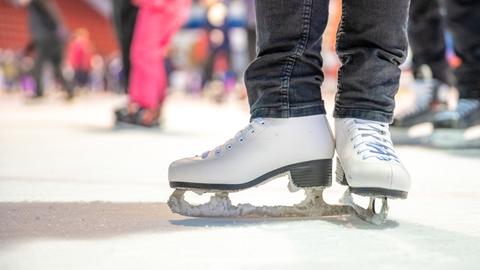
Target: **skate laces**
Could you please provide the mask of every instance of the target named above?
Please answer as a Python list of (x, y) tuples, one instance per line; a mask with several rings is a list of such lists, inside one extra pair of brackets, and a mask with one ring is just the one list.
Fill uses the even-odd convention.
[(255, 118), (243, 129), (236, 133), (236, 135), (225, 143), (217, 147), (213, 150), (211, 150), (207, 151), (200, 155), (201, 158), (204, 159), (208, 157), (211, 153), (218, 155), (227, 150), (229, 150), (233, 149), (235, 145), (239, 143), (243, 143), (246, 139), (256, 134), (257, 131), (259, 126), (265, 125), (265, 121), (261, 118)]
[(377, 158), (378, 160), (389, 161), (393, 160), (400, 163), (399, 159), (395, 152), (388, 128), (388, 124), (378, 122), (359, 119), (345, 119), (347, 126), (347, 131), (353, 144), (353, 147), (361, 157), (365, 160), (371, 158)]

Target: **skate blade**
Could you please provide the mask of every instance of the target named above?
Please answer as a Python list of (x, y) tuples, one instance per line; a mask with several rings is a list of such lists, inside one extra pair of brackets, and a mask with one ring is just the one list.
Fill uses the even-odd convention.
[[(343, 204), (351, 206), (354, 210), (358, 217), (367, 222), (377, 225), (381, 225), (386, 221), (388, 214), (389, 209), (388, 202), (386, 197), (371, 197), (370, 199), (368, 208), (364, 208), (355, 203), (353, 199), (352, 194), (348, 188), (339, 202), (343, 203)], [(376, 212), (375, 207), (375, 202), (378, 200), (382, 200), (382, 205), (381, 209), (379, 213)]]
[(232, 204), (227, 192), (216, 192), (207, 203), (198, 205), (193, 205), (185, 200), (184, 195), (187, 190), (176, 189), (169, 198), (168, 205), (173, 212), (184, 216), (197, 217), (230, 218), (275, 218), (316, 217), (332, 216), (351, 215), (356, 213), (353, 207), (346, 205), (330, 205), (325, 202), (323, 198), (323, 192), (324, 188), (305, 188), (306, 198), (301, 202), (292, 206), (256, 206), (249, 204), (244, 204), (234, 205)]

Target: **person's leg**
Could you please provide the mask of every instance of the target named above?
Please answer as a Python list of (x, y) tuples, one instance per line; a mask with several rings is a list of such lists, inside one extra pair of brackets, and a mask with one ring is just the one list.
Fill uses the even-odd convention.
[(448, 25), (454, 38), (454, 44), (455, 52), (462, 62), (460, 66), (455, 70), (456, 80), (456, 86), (459, 91), (459, 100), (455, 110), (446, 112), (439, 113), (435, 118), (434, 126), (437, 128), (454, 128), (463, 129), (480, 124), (480, 23), (480, 2), (475, 0), (448, 0), (445, 2), (447, 10)]
[[(448, 91), (453, 81), (453, 75), (446, 58), (445, 26), (443, 16), (441, 12), (439, 0), (411, 0), (410, 12), (408, 30), (409, 41), (412, 54), (412, 71), (414, 80), (411, 82), (410, 87), (414, 95), (414, 99), (410, 106), (402, 108), (402, 110), (396, 112), (395, 119), (393, 123), (394, 127), (398, 128), (394, 133), (393, 140), (398, 142), (405, 139), (405, 130), (422, 123), (432, 122), (436, 113), (446, 108), (446, 100), (442, 95)], [(431, 74), (425, 73), (425, 67), (430, 68)]]
[(73, 85), (69, 82), (68, 82), (63, 74), (62, 68), (63, 58), (63, 43), (59, 39), (51, 38), (48, 43), (49, 43), (48, 49), (49, 59), (52, 64), (55, 78), (61, 85), (63, 89), (67, 94), (67, 98), (73, 98), (74, 92)]
[(167, 52), (168, 46), (173, 36), (183, 24), (184, 20), (179, 14), (181, 9), (185, 9), (185, 6), (178, 6), (180, 4), (188, 4), (188, 1), (179, 0), (169, 3), (172, 5), (177, 4), (179, 9), (147, 7), (141, 8), (137, 17), (137, 21), (134, 38), (132, 45), (131, 56), (132, 65), (130, 83), (130, 100), (144, 108), (157, 110), (166, 97), (167, 84), (167, 80), (164, 63), (165, 56)]
[(126, 92), (128, 92), (128, 89), (131, 63), (130, 62), (130, 52), (131, 44), (133, 37), (138, 8), (131, 3), (131, 0), (112, 0), (113, 4), (113, 10), (112, 15), (121, 51), (122, 57), (124, 77), (124, 82), (123, 82)]
[(39, 97), (43, 96), (44, 92), (43, 83), (43, 68), (45, 63), (48, 58), (48, 52), (47, 50), (48, 46), (44, 46), (44, 42), (39, 41), (35, 41), (35, 48), (36, 54), (35, 61), (33, 69), (33, 76), (35, 83), (35, 97)]
[(258, 57), (250, 64), (245, 74), (245, 79), (252, 118), (261, 117), (286, 118), (291, 117), (298, 117), (325, 113), (324, 105), (321, 97), (320, 86), (323, 81), (322, 64), (322, 59), (320, 55), (322, 36), (326, 26), (328, 17), (328, 0), (306, 0), (302, 1), (280, 0), (263, 0), (256, 3)]
[(453, 35), (454, 39), (455, 52), (462, 62), (460, 66), (454, 71), (457, 78), (457, 87), (460, 93), (460, 98), (480, 99), (480, 1), (474, 0), (446, 0), (448, 25)]
[(422, 65), (427, 65), (431, 70), (432, 74), (432, 78), (437, 80), (444, 84), (451, 85), (452, 77), (446, 58), (445, 27), (443, 17), (440, 8), (439, 0), (411, 0), (408, 34), (412, 56), (412, 69), (414, 78), (419, 80), (426, 79), (421, 69)]
[(337, 35), (337, 51), (342, 63), (339, 73), (339, 82), (334, 114), (335, 118), (335, 128), (336, 150), (338, 154), (337, 169), (337, 180), (341, 183), (349, 186), (351, 192), (368, 197), (377, 197), (407, 198), (410, 186), (410, 176), (397, 155), (390, 137), (388, 122), (392, 120), (395, 103), (394, 98), (399, 88), (400, 70), (399, 65), (405, 61), (407, 54), (407, 24), (409, 0), (343, 0), (343, 11), (342, 18)]
[(343, 0), (343, 14), (337, 36), (337, 52), (342, 63), (339, 73), (339, 83), (334, 116), (338, 118), (345, 118), (349, 117), (384, 122), (392, 121), (394, 106), (395, 106), (394, 97), (399, 87), (400, 70), (399, 65), (405, 61), (408, 47), (407, 36), (407, 23), (409, 0)]
[(137, 16), (136, 26), (130, 54), (132, 66), (130, 75), (129, 94), (130, 102), (138, 104), (140, 107), (154, 110), (158, 109), (160, 96), (161, 87), (164, 87), (165, 82), (164, 78), (165, 74), (163, 66), (164, 53), (159, 46), (161, 37), (165, 32), (159, 29), (162, 15), (146, 8), (141, 8)]
[(189, 12), (190, 0), (175, 0), (166, 4), (163, 2), (150, 2), (146, 1), (140, 3), (130, 55), (131, 55), (131, 68), (129, 90), (129, 104), (128, 108), (115, 111), (118, 122), (127, 122), (146, 126), (150, 127), (157, 124), (161, 109), (167, 93), (167, 77), (164, 60), (167, 52), (168, 46), (173, 36), (178, 30), (184, 22)]

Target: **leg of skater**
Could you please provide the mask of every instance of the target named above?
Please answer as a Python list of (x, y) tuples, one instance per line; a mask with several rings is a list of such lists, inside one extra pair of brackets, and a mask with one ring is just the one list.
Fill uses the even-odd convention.
[(46, 42), (36, 41), (35, 42), (35, 49), (36, 53), (35, 62), (33, 69), (33, 76), (35, 83), (35, 91), (34, 98), (36, 98), (43, 97), (44, 93), (43, 82), (43, 68), (47, 60), (48, 59), (46, 46), (43, 44)]
[(167, 81), (164, 63), (166, 52), (171, 39), (185, 20), (189, 6), (189, 1), (183, 0), (177, 0), (172, 3), (166, 4), (159, 4), (154, 1), (147, 1), (139, 2), (139, 14), (138, 12), (134, 37), (131, 49), (131, 69), (129, 89), (129, 98), (128, 113), (125, 118), (117, 117), (119, 121), (125, 119), (130, 123), (149, 127), (157, 125), (162, 105), (166, 95), (167, 85)]
[(480, 124), (480, 31), (480, 2), (473, 0), (445, 0), (448, 21), (448, 25), (454, 37), (455, 51), (457, 55), (462, 61), (461, 65), (455, 70), (456, 80), (456, 86), (459, 92), (459, 99), (458, 104), (455, 110), (448, 112), (439, 113), (436, 117), (435, 122), (435, 127), (440, 128), (454, 128), (463, 129)]
[[(440, 9), (439, 0), (411, 0), (408, 33), (412, 57), (412, 69), (414, 80), (411, 86), (415, 96), (415, 100), (413, 105), (398, 112), (395, 116), (394, 127), (408, 128), (421, 123), (433, 121), (433, 117), (436, 112), (445, 109), (446, 101), (440, 99), (441, 92), (448, 90), (452, 83), (452, 79), (453, 75), (446, 59), (445, 26), (444, 19)], [(431, 75), (426, 75), (426, 69), (430, 70)]]
[[(179, 160), (171, 164), (169, 170), (170, 186), (177, 189), (168, 203), (173, 211), (184, 215), (203, 216), (240, 216), (317, 215), (339, 213), (349, 207), (333, 209), (312, 206), (325, 206), (321, 197), (321, 189), (331, 185), (331, 168), (334, 149), (332, 134), (325, 116), (325, 110), (321, 96), (320, 87), (323, 80), (322, 61), (320, 54), (322, 35), (326, 26), (328, 14), (328, 0), (298, 1), (261, 0), (256, 2), (256, 10), (258, 37), (258, 55), (248, 68), (245, 75), (251, 114), (251, 123), (233, 138), (215, 149), (193, 157)], [(313, 207), (287, 208), (251, 208), (233, 207), (223, 193), (212, 199), (209, 206), (194, 208), (183, 200), (183, 191), (191, 189), (208, 192), (232, 192), (262, 184), (271, 178), (286, 173), (291, 177), (291, 188), (307, 188), (307, 204)], [(308, 195), (315, 194), (310, 201)]]
[(124, 75), (123, 82), (124, 88), (126, 93), (128, 93), (129, 78), (130, 72), (130, 52), (131, 44), (133, 37), (136, 19), (138, 11), (138, 7), (132, 4), (130, 0), (112, 0), (112, 5), (113, 9), (112, 14), (113, 20), (117, 34), (117, 36), (121, 50), (123, 66), (123, 71)]
[(395, 103), (394, 99), (399, 87), (400, 70), (399, 65), (405, 61), (407, 54), (407, 35), (406, 31), (409, 0), (386, 1), (380, 0), (343, 0), (343, 15), (337, 35), (337, 51), (342, 63), (339, 73), (339, 82), (334, 115), (335, 119), (336, 149), (338, 154), (337, 173), (337, 181), (349, 186), (351, 192), (374, 198), (406, 198), (410, 187), (410, 176), (401, 162), (392, 144), (389, 131), (389, 124), (392, 120)]
[(67, 81), (64, 75), (62, 70), (63, 56), (63, 42), (59, 39), (51, 39), (49, 42), (49, 57), (52, 64), (55, 77), (62, 87), (62, 88), (66, 93), (66, 99), (69, 100), (74, 97), (74, 91), (72, 83)]

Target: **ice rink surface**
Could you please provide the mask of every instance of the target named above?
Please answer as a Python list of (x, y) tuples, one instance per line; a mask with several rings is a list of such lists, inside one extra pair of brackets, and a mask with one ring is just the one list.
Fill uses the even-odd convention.
[[(353, 216), (312, 219), (220, 219), (186, 218), (171, 213), (165, 203), (172, 191), (168, 185), (167, 174), (168, 164), (175, 159), (202, 153), (229, 139), (248, 122), (248, 111), (238, 103), (215, 105), (202, 101), (174, 96), (167, 104), (163, 128), (155, 130), (113, 130), (112, 108), (122, 102), (118, 97), (97, 94), (80, 97), (70, 104), (53, 98), (37, 103), (27, 103), (17, 96), (0, 96), (0, 270), (47, 269), (322, 269), (480, 269), (480, 149), (448, 150), (417, 147), (398, 147), (399, 154), (412, 175), (413, 185), (407, 201), (391, 201), (389, 220), (382, 226), (370, 225)], [(302, 193), (288, 193), (285, 179), (278, 179), (264, 186), (232, 195), (234, 201), (260, 204), (287, 204), (302, 200)], [(344, 189), (336, 185), (326, 192), (327, 201), (335, 204)]]

